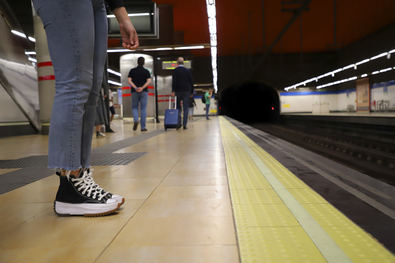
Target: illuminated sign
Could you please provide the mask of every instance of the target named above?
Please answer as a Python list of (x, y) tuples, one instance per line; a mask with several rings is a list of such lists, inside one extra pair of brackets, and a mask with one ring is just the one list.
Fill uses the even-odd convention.
[[(167, 70), (172, 70), (176, 68), (177, 66), (177, 61), (162, 61), (162, 69)], [(189, 60), (185, 60), (184, 62), (184, 66), (189, 69), (191, 69), (191, 61)]]

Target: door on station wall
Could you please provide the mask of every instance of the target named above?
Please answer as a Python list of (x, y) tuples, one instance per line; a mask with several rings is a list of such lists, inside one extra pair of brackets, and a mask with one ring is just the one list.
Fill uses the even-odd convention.
[(364, 78), (356, 81), (356, 96), (357, 112), (370, 112), (370, 91), (369, 80), (368, 78)]

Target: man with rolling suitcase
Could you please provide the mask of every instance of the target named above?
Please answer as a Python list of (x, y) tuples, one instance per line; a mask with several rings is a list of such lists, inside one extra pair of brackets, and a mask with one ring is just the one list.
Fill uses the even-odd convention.
[(183, 120), (182, 124), (184, 129), (187, 129), (188, 113), (189, 100), (191, 95), (193, 92), (193, 85), (192, 74), (188, 69), (184, 67), (184, 60), (182, 56), (177, 59), (177, 66), (174, 70), (172, 74), (172, 97), (177, 96), (176, 103), (178, 111), (178, 125), (177, 129), (181, 128), (181, 101), (183, 106)]
[[(172, 107), (172, 98), (169, 98), (169, 109), (167, 109), (165, 110), (165, 114), (164, 125), (165, 131), (169, 128), (179, 128), (179, 123), (178, 116), (179, 110)], [(175, 97), (175, 106), (177, 103), (177, 97)]]

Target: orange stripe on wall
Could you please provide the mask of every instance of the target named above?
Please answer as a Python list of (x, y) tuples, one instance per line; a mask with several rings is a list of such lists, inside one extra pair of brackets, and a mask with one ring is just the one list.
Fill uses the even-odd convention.
[(48, 62), (41, 62), (37, 64), (37, 68), (38, 67), (52, 66), (53, 65), (51, 61), (46, 61)]
[[(169, 102), (169, 99), (164, 99), (162, 100), (158, 100), (158, 102)], [(170, 101), (174, 102), (176, 100), (173, 99)]]
[(38, 81), (53, 80), (55, 80), (55, 76), (53, 75), (50, 75), (46, 76), (40, 76), (38, 77)]

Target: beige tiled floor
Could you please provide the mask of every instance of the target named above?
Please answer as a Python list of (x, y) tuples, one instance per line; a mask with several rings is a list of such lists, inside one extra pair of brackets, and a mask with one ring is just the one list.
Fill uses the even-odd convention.
[[(59, 217), (54, 214), (52, 205), (59, 179), (54, 175), (25, 186), (0, 196), (0, 262), (132, 262), (165, 263), (224, 262), (228, 263), (239, 262), (233, 219), (229, 195), (221, 138), (217, 119), (208, 121), (198, 119), (190, 124), (188, 130), (171, 130), (138, 144), (120, 150), (117, 152), (146, 152), (148, 153), (126, 166), (95, 167), (94, 179), (105, 188), (125, 196), (126, 202), (123, 208), (115, 215), (96, 218), (70, 217)], [(18, 158), (47, 153), (47, 136), (37, 135), (0, 139), (0, 145), (14, 145), (11, 155), (0, 151), (0, 159)], [(131, 125), (117, 121), (114, 126), (117, 132), (100, 139), (94, 139), (94, 146), (102, 145), (141, 133), (131, 131)], [(156, 129), (154, 124), (149, 124), (148, 130)]]

